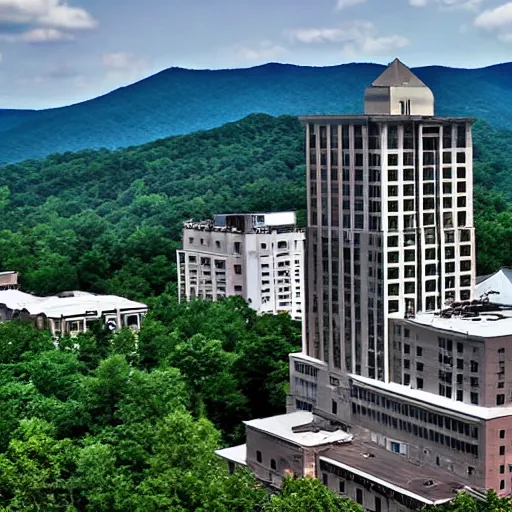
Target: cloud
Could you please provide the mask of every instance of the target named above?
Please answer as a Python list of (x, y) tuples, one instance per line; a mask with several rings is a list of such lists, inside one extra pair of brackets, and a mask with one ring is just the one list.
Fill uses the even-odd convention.
[(364, 3), (367, 1), (365, 0), (337, 0), (336, 10), (340, 10), (360, 4)]
[(83, 8), (70, 6), (67, 0), (0, 0), (0, 31), (3, 35), (3, 39), (13, 42), (18, 41), (33, 43), (42, 43), (69, 40), (74, 39), (71, 32), (94, 29), (97, 25), (97, 21)]
[(434, 5), (438, 5), (442, 9), (456, 9), (477, 10), (482, 3), (487, 0), (409, 0), (409, 4), (414, 7), (424, 7), (431, 4)]
[(474, 24), (477, 27), (486, 30), (493, 30), (502, 28), (508, 26), (512, 26), (512, 2), (510, 2), (493, 9), (486, 10), (476, 17)]
[(493, 32), (500, 41), (506, 43), (512, 43), (512, 1), (492, 9), (486, 10), (477, 16), (474, 21), (475, 27), (488, 32)]
[(280, 45), (274, 44), (270, 41), (261, 41), (256, 49), (243, 46), (238, 48), (237, 53), (238, 58), (245, 61), (258, 61), (260, 60), (267, 61), (275, 59), (289, 51), (286, 48)]
[(31, 43), (41, 43), (63, 41), (69, 41), (74, 40), (74, 35), (60, 31), (60, 30), (52, 28), (38, 28), (30, 30), (19, 35), (19, 40), (24, 42)]
[(107, 81), (134, 81), (142, 78), (148, 68), (148, 62), (142, 58), (126, 52), (116, 52), (112, 53), (104, 54), (101, 59), (102, 66), (106, 71), (106, 77)]
[(362, 20), (357, 20), (337, 28), (317, 28), (295, 29), (285, 31), (285, 34), (292, 43), (313, 44), (335, 44), (340, 45), (342, 49), (346, 54), (353, 55), (374, 55), (387, 54), (395, 49), (403, 48), (409, 45), (409, 40), (403, 36), (397, 35), (379, 36), (373, 22)]

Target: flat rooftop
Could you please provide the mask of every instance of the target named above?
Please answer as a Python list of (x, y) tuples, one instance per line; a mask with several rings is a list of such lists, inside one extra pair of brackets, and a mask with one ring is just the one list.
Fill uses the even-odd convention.
[(417, 116), (413, 115), (409, 116), (395, 115), (378, 115), (360, 114), (344, 115), (331, 114), (327, 115), (310, 115), (300, 116), (299, 119), (302, 122), (307, 122), (333, 124), (343, 121), (352, 122), (356, 124), (365, 124), (368, 122), (387, 122), (391, 121), (400, 122), (414, 121), (423, 123), (444, 124), (458, 122), (467, 122), (474, 123), (477, 119), (466, 117), (451, 117), (429, 116)]
[(340, 429), (332, 431), (318, 429), (307, 431), (294, 432), (294, 430), (301, 427), (305, 427), (314, 422), (314, 416), (311, 412), (301, 411), (291, 413), (267, 418), (244, 421), (245, 425), (273, 436), (303, 447), (310, 447), (319, 446), (332, 443), (344, 443), (352, 440), (352, 435)]
[(143, 311), (147, 310), (147, 305), (143, 303), (137, 302), (121, 297), (109, 295), (98, 295), (86, 292), (76, 291), (64, 292), (58, 295), (45, 297), (40, 297), (17, 290), (0, 290), (0, 304), (5, 305), (9, 309), (21, 311), (26, 310), (31, 315), (36, 315), (43, 314), (50, 318), (66, 318), (85, 315), (91, 311), (91, 318), (98, 317), (107, 312), (132, 310), (137, 311)]
[(233, 462), (240, 465), (246, 465), (247, 451), (246, 444), (220, 449), (215, 451), (215, 454), (226, 460)]
[(463, 483), (457, 481), (452, 474), (424, 466), (418, 466), (408, 461), (405, 457), (387, 450), (372, 443), (367, 443), (357, 440), (357, 441), (331, 447), (325, 451), (320, 453), (320, 461), (324, 461), (403, 494), (426, 504), (439, 504), (453, 499), (457, 491), (465, 487)]
[(470, 336), (484, 338), (491, 338), (507, 336), (512, 336), (512, 309), (503, 309), (497, 308), (492, 311), (479, 312), (478, 316), (472, 317), (454, 316), (447, 318), (434, 313), (419, 313), (413, 318), (408, 318), (407, 321), (413, 324), (429, 327), (438, 330)]

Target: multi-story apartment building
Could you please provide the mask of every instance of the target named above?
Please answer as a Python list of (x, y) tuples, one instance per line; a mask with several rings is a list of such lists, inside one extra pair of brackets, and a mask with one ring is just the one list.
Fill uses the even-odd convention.
[[(477, 493), (491, 487), (501, 494), (512, 494), (512, 396), (509, 392), (512, 376), (512, 308), (490, 303), (488, 296), (475, 301), (475, 254), (472, 203), (472, 119), (435, 117), (433, 93), (406, 67), (396, 59), (366, 91), (363, 115), (308, 116), (301, 119), (306, 129), (308, 206), (305, 333), (302, 353), (290, 355), (290, 391), (286, 416), (247, 422), (247, 444), (218, 454), (234, 462), (247, 464), (259, 478), (278, 486), (283, 474), (314, 475), (335, 491), (348, 496), (372, 512), (406, 512), (449, 501), (459, 489)], [(313, 446), (290, 434), (324, 432)], [(340, 437), (332, 442), (335, 431)]]
[(213, 221), (184, 223), (183, 240), (183, 249), (177, 251), (178, 269), (178, 288), (180, 301), (198, 297), (209, 300), (214, 300), (233, 295), (239, 295), (245, 298), (253, 309), (261, 313), (287, 312), (296, 320), (302, 320), (304, 297), (304, 272), (305, 230), (297, 228), (295, 212), (279, 212), (275, 213), (235, 214), (215, 215)]

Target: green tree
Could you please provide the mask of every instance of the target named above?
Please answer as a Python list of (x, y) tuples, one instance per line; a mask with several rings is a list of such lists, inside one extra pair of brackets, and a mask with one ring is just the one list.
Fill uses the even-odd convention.
[(5, 511), (38, 511), (45, 510), (52, 511), (73, 510), (73, 491), (68, 484), (67, 477), (74, 468), (74, 448), (72, 442), (68, 439), (56, 440), (53, 426), (41, 420), (23, 420), (4, 454), (0, 454), (0, 503)]
[(302, 479), (288, 478), (284, 480), (282, 492), (273, 495), (269, 503), (265, 508), (265, 512), (301, 512), (305, 511), (318, 512), (363, 512), (362, 507), (350, 500), (339, 496), (332, 492), (317, 479), (307, 477)]

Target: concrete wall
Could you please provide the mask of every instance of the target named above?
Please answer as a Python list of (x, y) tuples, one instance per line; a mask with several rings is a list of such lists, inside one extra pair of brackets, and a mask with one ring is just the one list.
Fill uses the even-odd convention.
[(362, 485), (357, 484), (353, 480), (342, 478), (326, 472), (322, 472), (317, 476), (321, 480), (334, 492), (357, 502), (358, 497), (362, 497), (361, 504), (366, 512), (376, 512), (378, 508), (377, 502), (380, 501), (380, 512), (417, 512), (416, 508), (412, 509), (398, 503), (394, 500)]
[(434, 96), (431, 90), (426, 87), (392, 87), (390, 90), (390, 110), (388, 113), (392, 115), (401, 115), (400, 101), (410, 101), (410, 105), (411, 109), (409, 115), (418, 116), (434, 116)]
[[(301, 448), (251, 428), (247, 426), (246, 433), (247, 455), (247, 466), (251, 469), (258, 479), (276, 486), (280, 487), (285, 474), (296, 475), (300, 477), (306, 476), (304, 470), (304, 466), (307, 461), (307, 474), (311, 476), (311, 471), (316, 471), (315, 458), (305, 457)], [(257, 451), (261, 452), (261, 462), (258, 461)], [(272, 460), (275, 461), (276, 469), (272, 469)]]
[(511, 346), (512, 340), (512, 335), (510, 336), (486, 339), (484, 356), (481, 360), (481, 364), (484, 375), (483, 382), (484, 402), (485, 406), (490, 407), (497, 406), (497, 395), (504, 395), (504, 405), (510, 406), (512, 402), (512, 350)]
[[(426, 87), (368, 87), (365, 92), (365, 114), (378, 115), (401, 115), (424, 116), (434, 116), (434, 97), (432, 91)], [(402, 111), (400, 101), (406, 102), (410, 101), (410, 111)]]
[(501, 495), (510, 495), (512, 492), (511, 470), (512, 466), (512, 416), (492, 420), (487, 422), (485, 433), (485, 453), (486, 457), (485, 462), (485, 487), (494, 489)]
[[(426, 326), (419, 325), (412, 320), (400, 319), (391, 319), (389, 325), (391, 342), (390, 347), (390, 353), (391, 381), (401, 384), (409, 385), (414, 389), (420, 389), (438, 396), (440, 392), (439, 384), (452, 387), (451, 398), (457, 400), (457, 390), (462, 391), (462, 403), (472, 404), (472, 393), (478, 394), (478, 402), (473, 404), (487, 407), (495, 405), (495, 391), (496, 383), (492, 383), (492, 403), (486, 395), (488, 372), (485, 362), (488, 349), (487, 341), (481, 338), (472, 338), (459, 333), (442, 331)], [(439, 348), (439, 338), (451, 341), (452, 349), (451, 353)], [(439, 370), (452, 374), (452, 382), (447, 382), (440, 379)], [(473, 372), (474, 366), (471, 362), (475, 362), (479, 365), (477, 371)], [(462, 383), (458, 383), (457, 375), (462, 375)], [(419, 387), (418, 379), (422, 382), (423, 388)], [(444, 362), (438, 361), (441, 353)], [(407, 374), (410, 379), (409, 384), (405, 378)], [(497, 364), (492, 369), (496, 372)], [(471, 383), (479, 385), (472, 387)]]
[[(301, 320), (304, 312), (304, 269), (305, 233), (300, 230), (281, 231), (277, 229), (268, 233), (237, 233), (218, 231), (205, 231), (187, 228), (183, 234), (183, 250), (178, 252), (179, 280), (180, 299), (189, 300), (193, 297), (200, 297), (211, 300), (233, 295), (242, 295), (257, 312), (275, 314), (281, 311), (288, 312), (295, 320)], [(225, 269), (221, 271), (215, 268), (215, 261), (223, 262)], [(200, 263), (209, 257), (211, 264), (207, 267)], [(239, 252), (235, 252), (235, 244), (239, 244)], [(195, 262), (191, 262), (190, 256), (197, 258)]]

